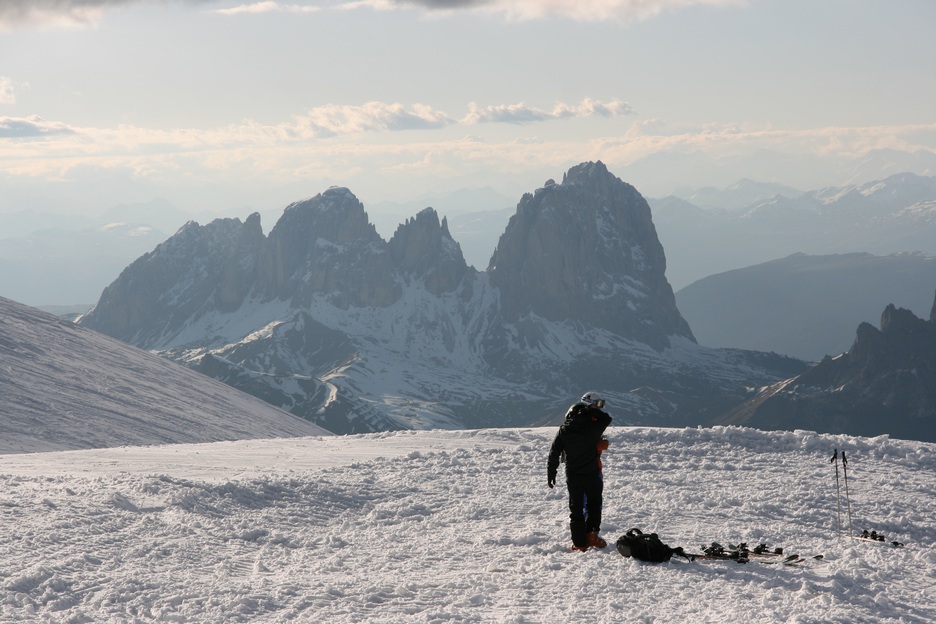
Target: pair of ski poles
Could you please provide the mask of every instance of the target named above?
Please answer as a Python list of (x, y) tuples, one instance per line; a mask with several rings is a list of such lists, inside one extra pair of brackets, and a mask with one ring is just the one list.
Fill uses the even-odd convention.
[[(837, 531), (841, 535), (841, 511), (838, 462), (839, 454), (838, 449), (834, 449), (834, 454), (829, 463), (835, 463), (836, 493), (836, 513)], [(845, 494), (847, 506), (848, 524), (849, 535), (852, 535), (852, 520), (848, 488), (847, 467), (847, 459), (844, 449), (841, 454), (844, 477)]]

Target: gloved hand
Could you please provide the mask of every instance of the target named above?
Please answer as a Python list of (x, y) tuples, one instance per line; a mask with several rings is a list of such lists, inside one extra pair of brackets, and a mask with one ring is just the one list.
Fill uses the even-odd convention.
[(550, 489), (554, 488), (556, 481), (556, 474), (552, 473), (548, 475), (548, 486)]

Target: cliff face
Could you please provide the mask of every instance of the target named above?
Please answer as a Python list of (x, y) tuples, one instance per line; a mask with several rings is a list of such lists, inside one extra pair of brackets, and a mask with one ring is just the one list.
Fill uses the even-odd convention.
[(291, 301), (298, 306), (307, 305), (313, 296), (324, 294), (338, 307), (359, 306), (385, 306), (399, 297), (399, 289), (393, 279), (393, 267), (386, 244), (368, 221), (362, 204), (347, 189), (333, 188), (311, 199), (290, 205), (271, 232), (262, 251), (262, 274), (258, 290), (268, 297)]
[(239, 219), (218, 219), (203, 227), (191, 221), (172, 237), (127, 267), (113, 283), (105, 289), (98, 303), (83, 324), (129, 343), (145, 348), (156, 348), (167, 334), (210, 311), (229, 312), (237, 309), (255, 285), (258, 273), (259, 260), (257, 251), (265, 240), (260, 229), (259, 215), (253, 215), (243, 224)]
[(429, 207), (398, 227), (388, 246), (394, 264), (403, 276), (409, 279), (423, 279), (427, 290), (434, 295), (455, 291), (469, 271), (459, 246), (450, 235), (446, 219), (440, 223), (436, 212)]
[(678, 335), (694, 341), (691, 330), (677, 310), (673, 292), (665, 277), (666, 262), (663, 248), (658, 239), (648, 203), (634, 188), (613, 176), (601, 162), (583, 164), (569, 170), (560, 185), (550, 181), (542, 188), (523, 197), (499, 242), (488, 269), (492, 284), (501, 290), (504, 317), (513, 322), (531, 313), (552, 321), (572, 320), (590, 324), (659, 349), (669, 346), (669, 336)]
[(333, 430), (355, 432), (397, 428), (515, 426), (548, 421), (584, 390), (598, 389), (614, 400), (622, 423), (688, 424), (741, 401), (746, 386), (762, 385), (803, 370), (799, 362), (778, 356), (699, 348), (678, 310), (665, 274), (665, 259), (646, 201), (599, 162), (572, 167), (559, 185), (553, 182), (522, 198), (494, 253), (488, 271), (481, 273), (468, 266), (444, 219), (429, 207), (401, 224), (389, 242), (380, 239), (357, 198), (348, 189), (336, 188), (289, 206), (266, 238), (257, 217), (219, 220), (203, 226), (193, 223), (126, 269), (80, 323), (177, 360)]

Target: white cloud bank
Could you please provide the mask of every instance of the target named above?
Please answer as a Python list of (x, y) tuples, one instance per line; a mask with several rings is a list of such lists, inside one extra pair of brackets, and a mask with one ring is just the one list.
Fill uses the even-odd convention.
[(458, 11), (468, 11), (503, 16), (508, 19), (520, 21), (541, 19), (556, 16), (577, 21), (611, 21), (625, 23), (651, 18), (665, 12), (696, 6), (720, 7), (745, 5), (747, 0), (596, 0), (585, 2), (578, 0), (360, 0), (344, 4), (348, 8), (369, 7), (379, 10), (396, 10), (401, 9), (422, 10), (440, 13), (452, 13)]
[(479, 123), (506, 123), (521, 124), (579, 117), (591, 117), (595, 116), (612, 117), (635, 113), (628, 103), (616, 100), (605, 103), (587, 98), (577, 106), (572, 106), (562, 103), (557, 104), (551, 111), (546, 111), (527, 106), (521, 103), (509, 105), (489, 106), (485, 108), (479, 108), (474, 102), (470, 106), (470, 112), (461, 122), (470, 124)]
[(223, 15), (234, 15), (268, 13), (312, 13), (320, 11), (322, 7), (296, 4), (285, 4), (273, 1), (263, 1), (214, 11), (215, 13)]
[[(273, 125), (262, 125), (248, 120), (240, 124), (216, 129), (186, 129), (159, 131), (123, 125), (115, 129), (76, 129), (62, 123), (49, 122), (37, 116), (21, 118), (0, 117), (0, 139), (29, 139), (56, 134), (80, 134), (87, 138), (111, 136), (132, 145), (161, 143), (183, 147), (191, 145), (194, 139), (199, 145), (214, 144), (221, 146), (242, 143), (299, 141), (368, 133), (439, 129), (450, 126), (489, 123), (523, 124), (589, 117), (612, 117), (634, 113), (628, 103), (617, 100), (605, 102), (585, 98), (579, 105), (559, 103), (549, 112), (522, 104), (498, 105), (483, 108), (471, 103), (467, 116), (457, 119), (428, 105), (417, 104), (407, 107), (399, 103), (369, 102), (362, 105), (327, 105), (314, 108), (284, 123)], [(0, 99), (4, 93), (4, 79), (0, 77)]]
[(307, 113), (294, 119), (292, 123), (276, 127), (286, 136), (292, 138), (314, 138), (379, 131), (395, 131), (439, 128), (455, 123), (449, 116), (426, 105), (416, 104), (409, 109), (398, 103), (371, 102), (358, 106), (328, 105), (312, 109)]
[[(0, 168), (9, 176), (34, 179), (64, 179), (83, 167), (130, 170), (137, 176), (169, 182), (180, 176), (223, 184), (241, 184), (252, 178), (276, 185), (296, 179), (328, 179), (345, 183), (374, 176), (395, 176), (398, 184), (413, 186), (413, 179), (453, 179), (470, 174), (500, 176), (543, 170), (560, 171), (569, 164), (599, 159), (616, 168), (626, 167), (649, 156), (671, 154), (704, 154), (712, 158), (737, 159), (766, 150), (805, 158), (855, 159), (875, 150), (936, 153), (936, 124), (792, 129), (780, 129), (764, 125), (709, 125), (702, 127), (673, 127), (659, 120), (608, 123), (603, 132), (563, 133), (557, 135), (549, 129), (557, 123), (592, 124), (592, 120), (633, 114), (629, 105), (618, 100), (602, 102), (586, 99), (577, 105), (559, 104), (547, 111), (520, 104), (480, 107), (473, 104), (461, 119), (426, 105), (372, 102), (359, 106), (321, 106), (282, 123), (269, 125), (249, 121), (220, 128), (163, 130), (124, 125), (113, 128), (75, 127), (37, 117), (0, 117)], [(452, 131), (462, 126), (471, 136), (452, 137)], [(676, 183), (681, 173), (669, 170), (663, 172)]]
[[(15, 139), (32, 138), (55, 135), (68, 134), (75, 134), (74, 130), (66, 125), (58, 122), (48, 122), (37, 116), (31, 116), (26, 118), (0, 117), (0, 139)], [(0, 95), (2, 95), (2, 84), (0, 84)]]
[[(368, 8), (379, 10), (417, 10), (440, 14), (468, 11), (497, 16), (516, 21), (541, 19), (554, 16), (579, 21), (608, 21), (626, 23), (653, 17), (667, 11), (673, 11), (695, 6), (723, 7), (745, 5), (747, 0), (596, 0), (588, 2), (577, 0), (363, 0), (323, 2), (280, 2), (273, 0), (262, 0), (212, 11), (224, 15), (245, 15), (275, 12), (312, 13), (327, 8), (349, 9)], [(0, 5), (0, 30), (9, 30), (23, 25), (47, 28), (68, 28), (83, 27), (97, 23), (105, 10), (123, 6), (149, 4), (154, 5), (165, 4), (165, 0), (1, 0)], [(175, 4), (185, 4), (202, 7), (219, 4), (219, 0), (176, 0)]]

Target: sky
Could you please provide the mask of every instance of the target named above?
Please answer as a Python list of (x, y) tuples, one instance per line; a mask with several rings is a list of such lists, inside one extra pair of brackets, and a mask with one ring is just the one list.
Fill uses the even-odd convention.
[(0, 213), (34, 208), (95, 215), (115, 205), (165, 199), (183, 210), (238, 214), (244, 210), (270, 210), (337, 185), (349, 187), (364, 203), (404, 202), (487, 186), (515, 201), (582, 161), (599, 160), (647, 196), (663, 196), (681, 187), (726, 186), (744, 177), (807, 190), (880, 178), (899, 169), (936, 176), (936, 4), (929, 0), (568, 0), (365, 0), (336, 2), (204, 0), (0, 0)]

